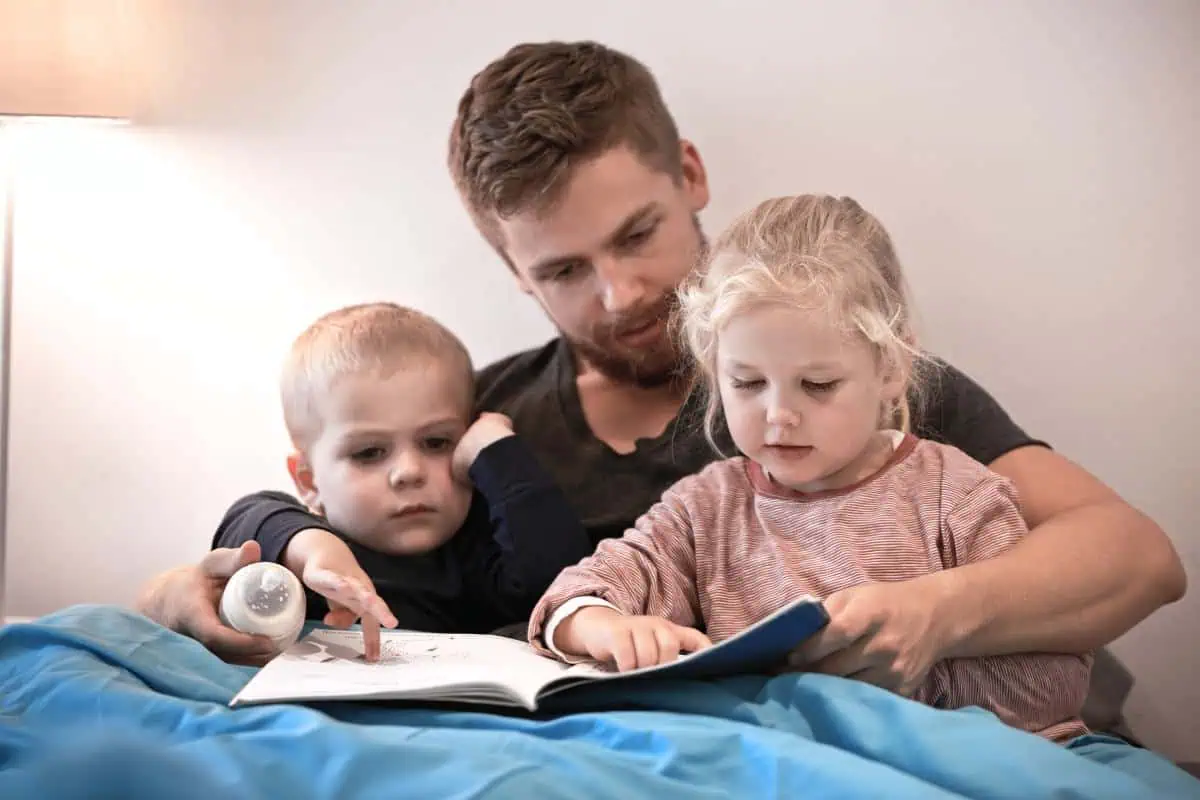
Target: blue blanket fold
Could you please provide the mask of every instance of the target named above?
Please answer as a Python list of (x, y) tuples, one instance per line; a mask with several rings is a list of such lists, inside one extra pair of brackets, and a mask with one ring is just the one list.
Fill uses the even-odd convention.
[(1200, 797), (1200, 783), (1152, 753), (1103, 737), (1086, 737), (1065, 748), (1008, 728), (983, 710), (939, 711), (858, 682), (816, 675), (736, 678), (712, 682), (654, 682), (622, 687), (597, 686), (560, 700), (553, 712), (534, 715), (379, 704), (340, 703), (227, 708), (227, 703), (254, 671), (222, 663), (196, 643), (117, 607), (76, 606), (30, 623), (0, 629), (0, 797), (223, 797), (419, 798), (532, 797), (560, 798), (709, 797), (1131, 798)]

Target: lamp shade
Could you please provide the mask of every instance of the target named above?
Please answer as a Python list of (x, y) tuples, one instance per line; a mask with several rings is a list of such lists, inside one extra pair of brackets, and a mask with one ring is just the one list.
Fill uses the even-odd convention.
[(0, 0), (0, 115), (128, 118), (135, 113), (137, 72), (136, 65), (139, 0)]

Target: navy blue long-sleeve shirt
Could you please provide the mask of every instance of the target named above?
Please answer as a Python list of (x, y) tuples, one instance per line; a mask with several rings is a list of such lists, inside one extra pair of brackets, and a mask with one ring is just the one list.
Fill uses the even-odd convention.
[[(308, 511), (297, 499), (283, 492), (263, 491), (242, 498), (228, 510), (213, 539), (213, 547), (236, 547), (253, 539), (261, 545), (264, 560), (280, 562), (291, 538), (304, 529), (324, 529), (344, 540), (398, 621), (398, 628), (434, 632), (488, 632), (526, 618), (543, 592), (562, 569), (589, 555), (594, 548), (583, 526), (558, 487), (517, 435), (498, 440), (480, 452), (468, 474), (475, 488), (466, 519), (456, 535), (439, 548), (426, 554), (398, 556), (371, 551), (344, 536), (323, 518)], [(324, 598), (307, 589), (307, 612), (309, 619), (322, 619), (329, 609)]]

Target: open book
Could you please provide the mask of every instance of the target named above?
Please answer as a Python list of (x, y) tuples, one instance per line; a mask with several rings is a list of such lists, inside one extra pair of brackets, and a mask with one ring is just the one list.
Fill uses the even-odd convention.
[(231, 701), (231, 707), (276, 702), (340, 700), (400, 700), (481, 704), (524, 708), (533, 712), (546, 697), (602, 681), (624, 681), (642, 678), (669, 679), (701, 679), (768, 670), (780, 666), (793, 648), (825, 626), (829, 618), (820, 602), (808, 596), (795, 601), (733, 637), (667, 664), (623, 672), (591, 662), (570, 665), (540, 655), (525, 642), (494, 635), (424, 633), (381, 630), (381, 659), (374, 663), (364, 661), (361, 631), (315, 629), (262, 668)]

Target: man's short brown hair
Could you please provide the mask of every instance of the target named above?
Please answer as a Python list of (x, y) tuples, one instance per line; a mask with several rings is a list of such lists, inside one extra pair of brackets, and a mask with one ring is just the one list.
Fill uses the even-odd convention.
[(528, 210), (542, 211), (555, 202), (575, 166), (616, 146), (626, 145), (649, 167), (679, 178), (681, 167), (678, 130), (651, 72), (634, 58), (594, 42), (549, 42), (520, 44), (476, 74), (460, 101), (449, 141), (449, 167), (457, 187), (477, 227), (496, 249), (503, 250), (496, 221)]

